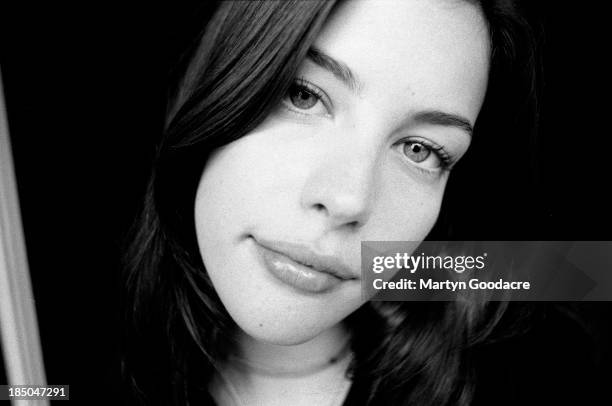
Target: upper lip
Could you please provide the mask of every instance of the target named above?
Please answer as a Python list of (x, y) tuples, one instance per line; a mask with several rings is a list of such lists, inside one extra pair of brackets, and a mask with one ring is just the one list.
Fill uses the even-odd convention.
[(254, 238), (258, 244), (267, 249), (283, 255), (300, 264), (314, 269), (314, 270), (330, 274), (340, 279), (346, 280), (353, 279), (357, 279), (355, 271), (341, 260), (338, 256), (319, 254), (309, 247), (305, 245), (283, 241), (261, 239), (259, 238)]

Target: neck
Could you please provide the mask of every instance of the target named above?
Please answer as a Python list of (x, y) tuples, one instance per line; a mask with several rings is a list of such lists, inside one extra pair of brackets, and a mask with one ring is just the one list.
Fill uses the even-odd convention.
[(240, 331), (238, 339), (239, 351), (235, 358), (246, 372), (254, 373), (261, 372), (273, 375), (307, 374), (309, 372), (314, 372), (320, 368), (324, 368), (337, 358), (344, 356), (349, 345), (349, 334), (344, 325), (340, 323), (308, 341), (299, 344), (291, 345), (272, 344), (260, 341)]

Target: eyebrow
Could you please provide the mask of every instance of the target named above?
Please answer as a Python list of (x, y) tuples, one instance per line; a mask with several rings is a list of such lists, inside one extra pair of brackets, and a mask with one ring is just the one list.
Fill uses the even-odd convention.
[[(347, 65), (342, 62), (337, 60), (315, 47), (311, 47), (307, 53), (307, 58), (322, 68), (330, 72), (350, 89), (357, 93), (361, 90), (363, 86), (356, 76)], [(470, 121), (466, 118), (459, 115), (437, 110), (424, 110), (416, 113), (412, 119), (415, 123), (458, 128), (466, 133), (471, 137), (473, 133), (473, 127)]]
[(337, 60), (315, 47), (311, 47), (307, 53), (307, 58), (322, 68), (331, 72), (334, 76), (340, 80), (350, 89), (355, 92), (359, 92), (362, 86), (356, 76), (347, 65)]
[(473, 133), (473, 127), (470, 121), (466, 118), (459, 115), (444, 112), (437, 110), (425, 110), (414, 114), (413, 121), (418, 124), (425, 124), (450, 127), (455, 127), (467, 133), (471, 137)]

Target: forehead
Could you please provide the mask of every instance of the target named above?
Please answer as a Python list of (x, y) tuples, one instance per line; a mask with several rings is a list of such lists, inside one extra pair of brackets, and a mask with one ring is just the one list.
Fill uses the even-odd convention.
[(434, 107), (453, 110), (475, 120), (483, 100), (488, 76), (490, 48), (487, 25), (478, 6), (470, 2), (462, 0), (354, 0), (341, 3), (327, 22), (314, 45), (344, 63), (359, 77), (364, 97), (376, 97), (381, 104), (391, 100), (397, 109), (425, 108)]

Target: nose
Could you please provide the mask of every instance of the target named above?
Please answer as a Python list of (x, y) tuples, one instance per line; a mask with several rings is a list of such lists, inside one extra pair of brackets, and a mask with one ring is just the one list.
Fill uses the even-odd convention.
[(314, 165), (309, 173), (303, 188), (301, 198), (301, 205), (303, 209), (323, 216), (330, 227), (340, 227), (345, 226), (353, 228), (360, 227), (366, 224), (371, 215), (374, 204), (377, 170), (376, 171), (377, 162), (372, 146), (368, 151), (358, 152), (354, 146), (346, 148), (335, 146), (335, 153), (327, 154), (319, 163)]

